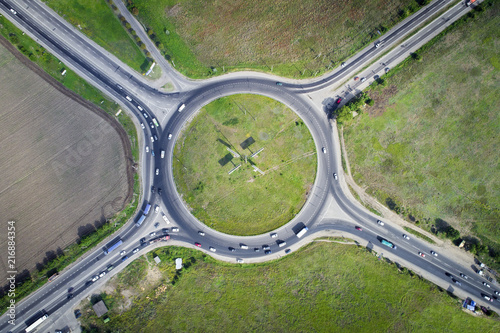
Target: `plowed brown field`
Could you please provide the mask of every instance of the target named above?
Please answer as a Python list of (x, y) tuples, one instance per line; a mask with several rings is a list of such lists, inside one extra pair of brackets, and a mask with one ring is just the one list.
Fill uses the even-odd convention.
[(5, 281), (7, 269), (7, 221), (16, 220), (16, 270), (33, 269), (37, 263), (42, 263), (49, 253), (60, 251), (122, 209), (130, 199), (132, 175), (127, 164), (131, 159), (130, 146), (125, 132), (116, 121), (101, 110), (68, 91), (50, 77), (22, 59), (18, 59), (0, 44), (0, 234), (0, 280)]

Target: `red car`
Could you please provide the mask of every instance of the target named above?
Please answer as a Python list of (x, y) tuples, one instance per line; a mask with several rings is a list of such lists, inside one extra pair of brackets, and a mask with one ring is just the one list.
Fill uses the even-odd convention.
[(195, 242), (195, 244), (197, 247), (201, 247), (201, 244), (197, 242)]
[(338, 98), (336, 101), (337, 104), (340, 104), (342, 100), (342, 98)]
[(359, 231), (362, 231), (362, 228), (357, 226), (354, 228)]

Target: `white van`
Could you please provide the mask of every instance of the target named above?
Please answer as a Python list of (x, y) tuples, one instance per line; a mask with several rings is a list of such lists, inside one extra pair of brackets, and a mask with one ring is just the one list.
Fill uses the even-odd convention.
[(281, 243), (280, 241), (278, 245), (280, 246), (278, 247), (283, 247), (287, 244), (286, 243), (285, 241), (281, 241)]
[(178, 112), (180, 112), (185, 108), (185, 104), (183, 104), (178, 108)]

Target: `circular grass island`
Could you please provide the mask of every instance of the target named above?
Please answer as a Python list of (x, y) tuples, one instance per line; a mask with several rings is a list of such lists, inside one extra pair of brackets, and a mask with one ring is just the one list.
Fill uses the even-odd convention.
[(236, 235), (256, 235), (278, 228), (292, 219), (302, 208), (313, 185), (316, 174), (317, 162), (316, 151), (313, 139), (307, 127), (298, 115), (280, 102), (264, 96), (248, 94), (239, 94), (220, 98), (203, 107), (183, 129), (176, 142), (174, 150), (173, 173), (177, 189), (193, 215), (209, 227), (224, 233)]

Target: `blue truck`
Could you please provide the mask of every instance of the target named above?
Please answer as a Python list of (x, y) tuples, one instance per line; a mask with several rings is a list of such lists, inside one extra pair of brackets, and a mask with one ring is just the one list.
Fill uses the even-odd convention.
[(104, 254), (107, 255), (112, 251), (119, 247), (124, 242), (120, 239), (118, 239), (112, 242), (107, 244), (107, 245), (103, 250)]

